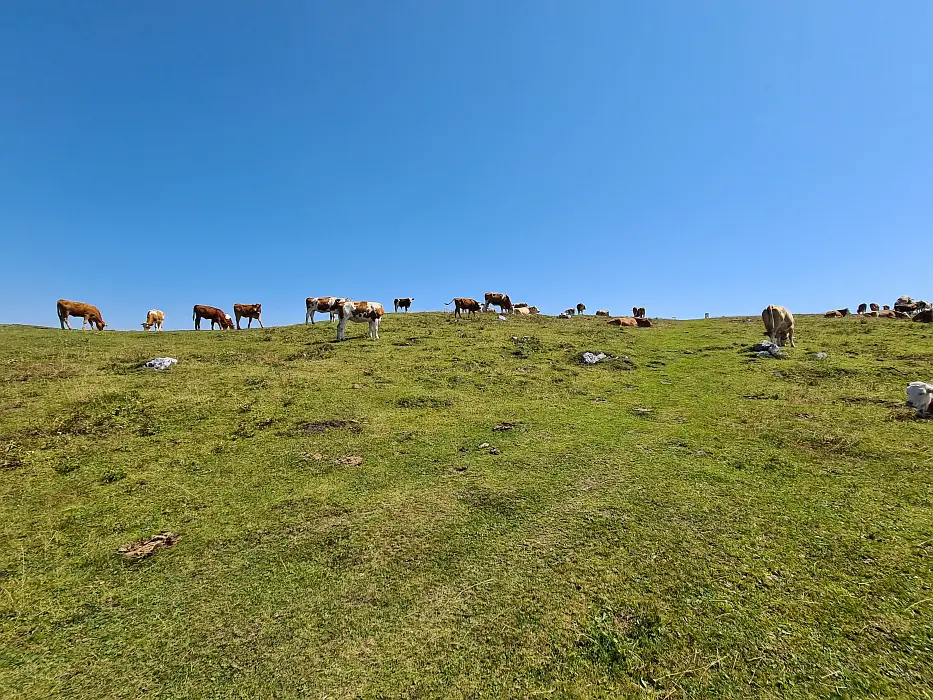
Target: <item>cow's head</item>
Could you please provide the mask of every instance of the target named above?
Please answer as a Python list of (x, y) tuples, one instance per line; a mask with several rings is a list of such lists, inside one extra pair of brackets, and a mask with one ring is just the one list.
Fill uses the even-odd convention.
[(151, 328), (153, 324), (152, 324), (145, 322), (140, 324), (147, 332)]
[(922, 382), (911, 382), (908, 386), (906, 392), (908, 397), (907, 404), (916, 410), (916, 415), (919, 416), (929, 413), (930, 405), (933, 400), (933, 386)]

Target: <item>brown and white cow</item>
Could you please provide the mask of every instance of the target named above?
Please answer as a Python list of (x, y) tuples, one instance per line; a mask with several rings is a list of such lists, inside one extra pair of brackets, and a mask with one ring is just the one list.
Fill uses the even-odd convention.
[(57, 313), (62, 330), (66, 328), (71, 329), (68, 317), (83, 317), (82, 330), (85, 330), (89, 322), (91, 325), (92, 329), (103, 330), (106, 325), (98, 308), (92, 305), (80, 302), (76, 302), (63, 299), (57, 300)]
[(147, 321), (141, 324), (144, 330), (148, 331), (154, 327), (158, 331), (163, 330), (162, 326), (163, 326), (165, 315), (161, 310), (154, 309), (147, 311)]
[(869, 304), (869, 309), (873, 311), (879, 311), (880, 309), (879, 304), (873, 302)]
[(531, 315), (536, 315), (540, 313), (539, 308), (536, 306), (529, 306), (529, 311)]
[(607, 310), (603, 309), (604, 310), (597, 310), (595, 313), (596, 316), (610, 317), (610, 312)]
[(211, 330), (214, 330), (215, 324), (219, 326), (221, 330), (234, 329), (234, 323), (229, 314), (218, 308), (206, 305), (194, 305), (193, 310), (193, 319), (195, 326), (195, 330), (200, 330), (200, 323), (202, 318), (210, 320), (211, 324)]
[(512, 312), (514, 309), (513, 305), (508, 295), (499, 293), (490, 292), (486, 292), (484, 297), (485, 301), (483, 312), (488, 311), (490, 304), (499, 307), (501, 313), (505, 313)]
[(345, 341), (345, 329), (348, 322), (369, 323), (369, 338), (379, 340), (378, 330), (380, 321), (384, 314), (382, 303), (375, 302), (344, 300), (338, 307), (339, 321), (337, 331), (337, 341)]
[(413, 298), (394, 298), (394, 309), (396, 313), (400, 308), (404, 308), (407, 313), (413, 301)]
[(848, 307), (843, 309), (833, 310), (828, 311), (823, 316), (827, 318), (836, 317), (844, 317), (850, 314)]
[(866, 303), (861, 303), (857, 308), (857, 314), (863, 314), (867, 311), (868, 307)]
[(916, 322), (933, 323), (933, 310), (928, 309), (919, 312), (913, 316), (912, 320)]
[(248, 328), (250, 328), (252, 320), (256, 319), (262, 329), (261, 315), (262, 307), (261, 303), (254, 304), (234, 304), (234, 313), (236, 320), (236, 328), (240, 330), (240, 319), (244, 317), (248, 319)]
[(791, 347), (795, 347), (794, 338), (795, 321), (792, 313), (783, 306), (770, 305), (762, 311), (761, 316), (765, 327), (766, 333), (772, 342), (779, 346), (784, 346), (789, 341)]
[(516, 309), (521, 308), (526, 308), (530, 306), (525, 302), (517, 302), (512, 306)]
[(613, 325), (625, 327), (637, 327), (637, 320), (633, 317), (620, 317), (618, 318), (614, 318), (609, 321), (609, 325)]
[(329, 313), (331, 323), (338, 317), (338, 308), (347, 300), (347, 298), (325, 297), (314, 298), (310, 297), (306, 299), (306, 325), (310, 319), (312, 326), (314, 323), (314, 313)]
[(578, 315), (583, 315), (586, 310), (586, 306), (582, 303), (578, 303), (576, 306), (576, 311)]
[(570, 317), (574, 316), (576, 312), (575, 308), (572, 307), (567, 309), (562, 312), (564, 316)]
[(475, 315), (476, 312), (481, 310), (481, 306), (477, 300), (470, 298), (453, 298), (450, 302), (446, 302), (445, 305), (455, 304), (455, 316), (462, 318), (462, 311), (466, 311), (471, 315)]

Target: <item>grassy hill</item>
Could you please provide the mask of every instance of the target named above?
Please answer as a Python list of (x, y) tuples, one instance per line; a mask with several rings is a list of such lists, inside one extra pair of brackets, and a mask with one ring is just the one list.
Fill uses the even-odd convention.
[[(0, 327), (0, 694), (4, 697), (351, 697), (355, 696), (750, 697), (930, 697), (933, 668), (933, 421), (917, 421), (904, 403), (909, 380), (933, 381), (933, 327), (875, 319), (798, 317), (798, 345), (787, 360), (760, 360), (745, 350), (763, 336), (759, 318), (660, 323), (653, 329), (617, 329), (596, 318), (455, 321), (449, 313), (387, 315), (379, 342), (364, 340), (365, 326), (353, 324), (339, 346), (331, 323), (236, 332), (76, 332)], [(177, 544), (141, 561), (126, 561), (118, 547), (166, 530), (181, 536)], [(164, 373), (138, 368), (157, 354), (177, 357), (180, 364)], [(591, 368), (578, 361), (585, 349), (619, 356)]]

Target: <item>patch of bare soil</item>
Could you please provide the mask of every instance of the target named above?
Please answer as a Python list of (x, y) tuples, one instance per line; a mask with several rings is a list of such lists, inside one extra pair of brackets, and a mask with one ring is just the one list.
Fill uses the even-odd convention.
[(162, 549), (170, 547), (177, 543), (181, 537), (171, 532), (160, 532), (158, 534), (131, 544), (120, 547), (117, 551), (128, 559), (140, 559), (148, 557)]

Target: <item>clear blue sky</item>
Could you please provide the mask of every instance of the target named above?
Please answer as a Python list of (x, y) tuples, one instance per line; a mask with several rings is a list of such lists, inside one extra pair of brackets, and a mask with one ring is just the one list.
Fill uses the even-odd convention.
[(4, 244), (1, 322), (57, 325), (53, 304), (60, 297), (95, 303), (113, 328), (137, 328), (148, 308), (163, 308), (169, 328), (190, 328), (191, 305), (262, 301), (268, 324), (301, 323), (305, 296), (338, 295), (390, 304), (395, 296), (415, 296), (415, 309), (441, 309), (450, 298), (500, 290), (554, 313), (579, 301), (618, 313), (645, 305), (652, 316), (756, 314), (769, 302), (807, 313), (871, 300), (890, 304), (899, 294), (933, 298), (933, 274), (922, 275), (933, 219), (933, 1), (664, 2), (501, 0), (194, 2), (188, 0), (67, 2), (8, 0), (0, 4), (0, 225)]

